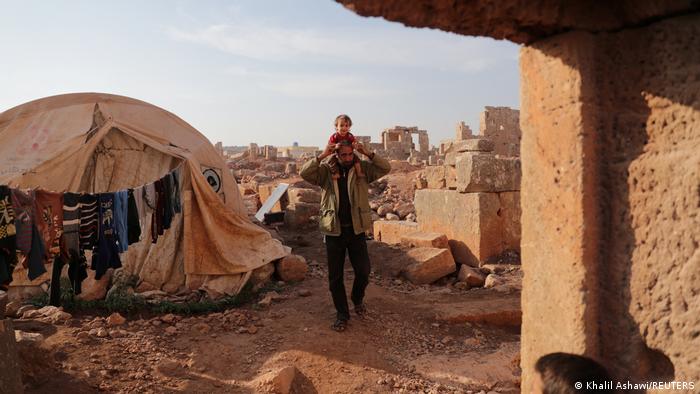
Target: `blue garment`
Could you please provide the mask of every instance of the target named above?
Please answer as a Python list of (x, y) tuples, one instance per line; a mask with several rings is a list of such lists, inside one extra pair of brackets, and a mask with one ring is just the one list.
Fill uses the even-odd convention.
[(122, 190), (114, 193), (114, 221), (116, 237), (119, 252), (121, 253), (127, 251), (129, 242), (128, 241), (128, 190)]
[(115, 233), (114, 210), (114, 203), (115, 197), (113, 193), (101, 193), (98, 198), (99, 228), (97, 244), (93, 254), (91, 268), (96, 271), (95, 275), (95, 279), (99, 280), (107, 271), (110, 268), (120, 268), (121, 266)]

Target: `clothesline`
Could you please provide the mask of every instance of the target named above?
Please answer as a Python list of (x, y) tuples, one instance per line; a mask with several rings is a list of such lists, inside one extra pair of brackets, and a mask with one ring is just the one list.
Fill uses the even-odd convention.
[(156, 181), (138, 187), (119, 190), (115, 192), (93, 193), (55, 192), (38, 188), (27, 190), (0, 185), (0, 288), (6, 288), (12, 280), (13, 269), (20, 260), (27, 269), (29, 279), (33, 280), (46, 272), (45, 265), (53, 260), (54, 266), (52, 277), (52, 299), (54, 291), (54, 281), (60, 281), (60, 270), (67, 261), (69, 265), (69, 276), (75, 293), (80, 294), (80, 284), (87, 276), (85, 251), (92, 251), (90, 268), (95, 271), (95, 278), (99, 280), (109, 268), (118, 268), (122, 266), (119, 254), (127, 251), (129, 246), (149, 236), (153, 244), (170, 228), (173, 216), (182, 212), (180, 193), (182, 162), (178, 166)]

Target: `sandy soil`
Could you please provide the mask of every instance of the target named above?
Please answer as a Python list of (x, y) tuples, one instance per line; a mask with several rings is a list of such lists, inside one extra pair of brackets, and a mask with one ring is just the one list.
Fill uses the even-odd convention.
[[(22, 351), (25, 366), (24, 377), (29, 393), (151, 392), (240, 393), (267, 391), (260, 383), (267, 374), (288, 366), (298, 369), (291, 391), (301, 393), (402, 392), (518, 392), (519, 370), (519, 329), (516, 322), (506, 318), (519, 303), (519, 291), (506, 292), (487, 289), (460, 291), (444, 286), (413, 286), (395, 278), (396, 267), (390, 264), (401, 251), (370, 241), (371, 256), (375, 270), (367, 294), (367, 303), (371, 313), (365, 318), (352, 317), (347, 331), (340, 334), (329, 329), (335, 315), (325, 280), (325, 256), (320, 236), (312, 231), (305, 237), (282, 232), (295, 252), (305, 256), (310, 263), (309, 279), (299, 283), (279, 285), (277, 301), (264, 308), (255, 303), (221, 313), (195, 316), (129, 316), (125, 324), (115, 328), (114, 337), (99, 338), (78, 333), (101, 325), (102, 318), (92, 315), (76, 315), (65, 325), (56, 326), (32, 321), (15, 321), (16, 329), (44, 333), (43, 351), (31, 347)], [(500, 313), (506, 315), (505, 321), (479, 322), (478, 316)], [(350, 288), (352, 271), (348, 263), (346, 282)]]

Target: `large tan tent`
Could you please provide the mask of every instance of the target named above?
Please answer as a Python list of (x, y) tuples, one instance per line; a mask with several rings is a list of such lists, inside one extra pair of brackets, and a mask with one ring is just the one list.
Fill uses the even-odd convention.
[[(177, 116), (156, 106), (127, 97), (96, 93), (80, 93), (48, 97), (23, 104), (0, 114), (0, 183), (21, 188), (40, 188), (45, 190), (95, 193), (109, 192), (136, 187), (153, 182), (177, 167), (182, 166), (181, 180), (183, 213), (175, 216), (171, 228), (154, 244), (146, 236), (122, 255), (123, 269), (155, 288), (171, 293), (185, 289), (202, 289), (220, 294), (238, 292), (249, 277), (251, 271), (288, 254), (290, 250), (248, 218), (235, 180), (226, 168), (226, 164), (206, 137)], [(18, 266), (14, 276), (13, 285), (37, 284), (48, 279), (45, 275), (29, 283), (25, 271)]]

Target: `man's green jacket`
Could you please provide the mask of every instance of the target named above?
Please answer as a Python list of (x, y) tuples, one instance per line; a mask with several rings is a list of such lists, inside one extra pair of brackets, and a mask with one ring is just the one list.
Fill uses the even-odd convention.
[[(364, 160), (359, 162), (366, 177), (357, 177), (353, 166), (348, 175), (348, 189), (354, 233), (359, 234), (369, 230), (372, 225), (371, 211), (368, 200), (368, 184), (389, 173), (391, 169), (390, 163), (375, 153), (371, 161)], [(320, 206), (319, 227), (322, 234), (338, 236), (341, 232), (340, 223), (338, 215), (339, 199), (338, 194), (339, 190), (337, 180), (333, 180), (330, 169), (326, 164), (321, 164), (315, 157), (303, 165), (300, 172), (301, 177), (306, 181), (322, 188)]]

